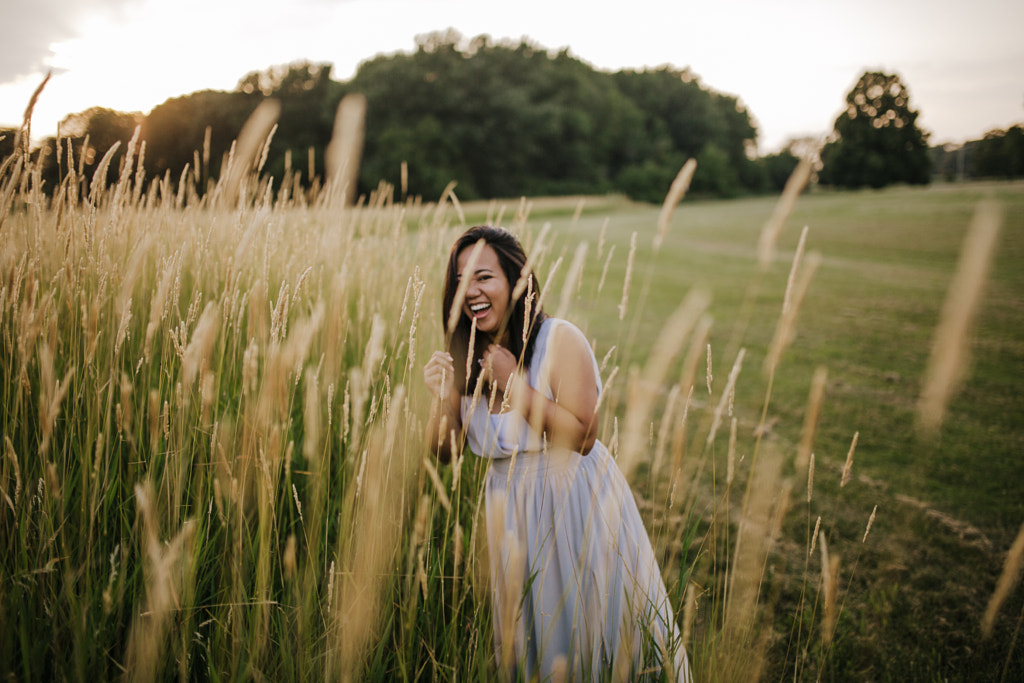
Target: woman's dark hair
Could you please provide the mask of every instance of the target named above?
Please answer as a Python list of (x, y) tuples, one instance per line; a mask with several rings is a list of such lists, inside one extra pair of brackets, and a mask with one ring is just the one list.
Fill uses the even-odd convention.
[[(459, 283), (458, 272), (458, 256), (464, 249), (471, 248), (481, 240), (493, 248), (510, 288), (510, 295), (521, 291), (508, 308), (498, 335), (505, 329), (508, 333), (506, 347), (519, 361), (523, 368), (529, 367), (541, 322), (547, 317), (538, 304), (539, 283), (533, 272), (523, 273), (527, 257), (517, 238), (508, 230), (487, 225), (479, 225), (471, 228), (461, 235), (451, 249), (446, 273), (442, 305), (442, 320), (447, 334), (449, 316)], [(456, 384), (464, 395), (474, 390), (480, 371), (479, 361), (487, 345), (482, 333), (478, 333), (474, 342), (473, 357), (468, 378), (466, 374), (472, 321), (460, 309), (458, 321), (452, 333), (447, 336), (447, 349), (454, 359)], [(522, 276), (529, 278), (524, 286), (516, 286)], [(528, 302), (530, 312), (527, 320)]]

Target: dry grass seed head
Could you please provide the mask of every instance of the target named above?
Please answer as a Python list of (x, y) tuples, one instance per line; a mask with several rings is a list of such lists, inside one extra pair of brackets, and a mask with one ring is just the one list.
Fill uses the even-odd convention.
[[(12, 443), (8, 435), (4, 435), (4, 439), (5, 459), (10, 465), (14, 475), (15, 483), (14, 497), (12, 502), (16, 504), (19, 501), (22, 490), (22, 481), (18, 459)], [(6, 480), (8, 476), (6, 472), (7, 468), (5, 464), (4, 471), (4, 479)]]
[(812, 555), (816, 547), (819, 532), (821, 523), (821, 515), (817, 516), (817, 517), (813, 531), (811, 535), (811, 541), (810, 546), (808, 552), (808, 556)]
[(367, 99), (360, 93), (348, 93), (340, 102), (336, 113), (332, 138), (325, 152), (325, 161), (327, 177), (332, 193), (344, 198), (345, 202), (349, 205), (355, 204), (356, 181), (361, 161), (365, 129), (365, 119), (367, 107)]
[(989, 601), (982, 619), (982, 631), (985, 637), (989, 637), (993, 631), (997, 614), (1004, 602), (1008, 598), (1019, 581), (1024, 570), (1024, 524), (1022, 524), (1015, 539), (1008, 552), (999, 578), (995, 589)]
[(281, 103), (276, 100), (268, 99), (262, 101), (251, 114), (243, 126), (236, 141), (233, 145), (224, 174), (224, 179), (217, 186), (218, 195), (215, 201), (229, 209), (235, 208), (244, 189), (243, 182), (250, 170), (258, 152), (275, 126), (281, 111)]
[(303, 438), (302, 453), (308, 462), (315, 467), (319, 464), (321, 433), (320, 397), (319, 387), (315, 372), (311, 368), (307, 368), (305, 375), (305, 388), (303, 406)]
[(712, 424), (707, 439), (706, 443), (709, 447), (713, 442), (715, 437), (730, 397), (735, 388), (736, 382), (741, 369), (746, 350), (741, 348), (730, 372), (725, 389), (720, 398), (713, 415)]
[(637, 243), (637, 232), (634, 231), (631, 236), (630, 249), (627, 259), (626, 273), (624, 279), (622, 297), (618, 308), (619, 320), (624, 320), (626, 314), (629, 297), (629, 293), (633, 270)]
[(812, 452), (810, 456), (810, 460), (808, 468), (807, 481), (807, 502), (810, 503), (812, 499), (815, 462), (815, 454)]
[(600, 294), (603, 288), (609, 268), (615, 249), (615, 245), (611, 245), (609, 249), (608, 254), (604, 262), (601, 275), (597, 289), (597, 294)]
[(859, 432), (855, 432), (842, 470), (840, 488), (844, 488), (850, 479), (852, 470), (853, 458), (854, 453), (859, 435)]
[(767, 269), (774, 257), (774, 248), (784, 222), (791, 212), (799, 196), (809, 180), (812, 168), (810, 159), (803, 156), (790, 176), (769, 220), (765, 223), (760, 234), (758, 246), (758, 257), (760, 268)]
[(824, 366), (820, 366), (815, 369), (809, 393), (807, 406), (796, 457), (796, 472), (802, 472), (809, 464), (815, 431), (827, 382), (827, 370)]
[(870, 531), (875, 519), (877, 511), (877, 503), (873, 508), (872, 512), (868, 520), (862, 540), (862, 543), (866, 542), (866, 539)]
[(296, 569), (296, 550), (297, 542), (295, 534), (293, 533), (288, 536), (282, 558), (282, 564), (285, 580), (290, 581), (294, 576)]
[(796, 278), (804, 251), (809, 226), (805, 226), (801, 232), (796, 251), (793, 258), (785, 292), (782, 311), (785, 315), (791, 306), (793, 290)]
[(689, 645), (691, 640), (696, 613), (696, 589), (693, 583), (688, 583), (686, 587), (684, 605), (682, 637), (681, 647), (685, 647)]
[(822, 582), (824, 594), (822, 622), (822, 642), (827, 646), (832, 642), (837, 618), (837, 609), (840, 566), (840, 557), (834, 553), (830, 554), (823, 530), (820, 534), (820, 544), (822, 563)]
[(661, 411), (661, 415), (651, 473), (660, 473), (665, 457), (670, 438), (675, 422), (676, 405), (679, 399), (680, 387), (676, 383), (669, 392), (664, 409)]
[(731, 485), (734, 479), (735, 471), (736, 440), (737, 438), (737, 426), (738, 420), (734, 416), (730, 423), (730, 428), (727, 459), (727, 474), (726, 481), (727, 485)]
[(725, 610), (726, 617), (726, 634), (734, 645), (745, 640), (759, 614), (758, 601), (767, 554), (770, 550), (772, 541), (773, 502), (777, 496), (783, 460), (781, 452), (767, 447), (754, 464), (751, 474), (751, 494), (742, 516), (737, 534), (732, 571), (728, 579), (729, 587)]
[(813, 251), (806, 259), (806, 268), (801, 269), (799, 276), (785, 305), (776, 327), (774, 335), (764, 360), (763, 368), (766, 373), (774, 373), (783, 353), (792, 341), (794, 335), (795, 321), (800, 305), (821, 262), (821, 255)]
[(577, 247), (574, 256), (562, 287), (559, 303), (555, 315), (556, 318), (565, 318), (569, 311), (571, 300), (574, 293), (577, 289), (581, 278), (587, 249), (587, 242), (581, 242)]
[(704, 291), (694, 290), (689, 292), (684, 300), (668, 319), (660, 332), (641, 375), (632, 375), (630, 379), (630, 405), (625, 417), (622, 450), (619, 461), (620, 467), (628, 479), (642, 451), (654, 404), (670, 368), (709, 304), (711, 299)]
[(667, 234), (673, 213), (676, 206), (684, 197), (688, 189), (697, 165), (696, 159), (692, 158), (686, 161), (674, 179), (664, 200), (659, 214), (657, 231), (654, 239), (653, 246), (655, 251), (659, 250)]
[(1003, 216), (1002, 206), (990, 201), (983, 201), (978, 204), (974, 217), (966, 235), (959, 260), (934, 335), (931, 352), (917, 408), (918, 429), (927, 434), (935, 434), (941, 425), (950, 399), (962, 380), (968, 363), (970, 332), (990, 266)]
[(199, 372), (207, 364), (220, 328), (220, 317), (219, 308), (211, 301), (205, 308), (201, 316), (190, 341), (183, 354), (181, 375), (184, 388), (188, 389), (196, 378)]

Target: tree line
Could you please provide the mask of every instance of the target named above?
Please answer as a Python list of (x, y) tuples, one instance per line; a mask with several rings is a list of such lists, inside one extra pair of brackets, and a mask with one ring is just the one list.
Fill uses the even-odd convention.
[(982, 139), (969, 141), (962, 145), (950, 145), (931, 149), (933, 167), (937, 175), (946, 180), (972, 179), (981, 178), (1006, 179), (1024, 178), (1024, 125), (1018, 124), (1005, 129), (997, 129), (986, 133)]
[[(418, 37), (414, 52), (379, 56), (362, 63), (351, 81), (333, 80), (332, 65), (304, 62), (248, 73), (232, 92), (202, 91), (168, 100), (144, 116), (97, 107), (67, 117), (60, 125), (59, 141), (50, 137), (35, 153), (47, 188), (57, 188), (71, 164), (89, 177), (111, 145), (122, 143), (107, 167), (108, 182), (115, 182), (127, 144), (138, 126), (145, 148), (142, 162), (146, 177), (178, 179), (188, 170), (200, 195), (218, 175), (246, 119), (263, 99), (275, 98), (282, 108), (266, 157), (263, 173), (300, 189), (315, 189), (323, 180), (325, 150), (331, 138), (338, 104), (346, 94), (360, 92), (367, 100), (364, 149), (357, 190), (366, 194), (384, 182), (407, 195), (435, 199), (453, 179), (462, 199), (620, 192), (640, 201), (659, 202), (686, 159), (698, 160), (690, 194), (717, 197), (779, 192), (797, 162), (794, 147), (772, 155), (756, 157), (757, 129), (738, 98), (708, 89), (690, 70), (671, 67), (611, 72), (597, 70), (565, 50), (552, 52), (524, 40), (496, 42), (486, 35), (467, 40), (452, 30)], [(935, 170), (949, 176), (950, 159), (927, 147), (927, 133), (918, 129), (906, 86), (895, 75), (866, 72), (847, 97), (847, 110), (837, 118), (832, 135), (820, 151), (819, 182), (840, 187), (881, 187), (894, 182), (927, 183)], [(1023, 157), (1020, 126), (969, 144), (971, 153), (954, 159), (961, 177), (1021, 177)], [(0, 158), (13, 151), (13, 131), (0, 141)]]
[(122, 144), (107, 168), (111, 183), (118, 177), (119, 160), (138, 125), (146, 148), (142, 162), (147, 178), (170, 176), (175, 181), (188, 167), (201, 187), (217, 176), (247, 117), (264, 98), (274, 98), (282, 104), (278, 127), (271, 140), (263, 172), (279, 182), (286, 177), (306, 188), (316, 184), (324, 173), (323, 153), (331, 137), (338, 104), (347, 93), (360, 92), (367, 100), (363, 161), (359, 176), (359, 191), (370, 192), (382, 181), (428, 199), (438, 197), (450, 180), (458, 183), (457, 194), (463, 199), (567, 194), (621, 192), (639, 200), (660, 201), (680, 167), (692, 156), (699, 162), (690, 192), (721, 197), (778, 191), (797, 161), (791, 152), (755, 158), (757, 130), (738, 98), (706, 88), (691, 71), (667, 66), (649, 70), (599, 71), (564, 50), (554, 53), (528, 42), (493, 41), (485, 35), (468, 40), (453, 31), (418, 36), (414, 52), (379, 56), (362, 63), (349, 82), (333, 80), (330, 64), (297, 63), (245, 75), (233, 92), (201, 91), (168, 100), (144, 116), (96, 107), (65, 118), (59, 129), (60, 141), (47, 139), (38, 152), (43, 177), (52, 190), (71, 164), (89, 173), (115, 141)]

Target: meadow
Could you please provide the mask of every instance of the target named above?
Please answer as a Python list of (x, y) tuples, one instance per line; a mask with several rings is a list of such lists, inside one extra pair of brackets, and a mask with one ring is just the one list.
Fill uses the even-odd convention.
[[(656, 546), (698, 680), (1020, 680), (1024, 673), (1019, 531), (1024, 520), (1024, 403), (1017, 388), (1024, 373), (1024, 184), (992, 183), (850, 193), (806, 192), (789, 208), (778, 197), (639, 205), (618, 197), (527, 199), (460, 205), (456, 191), (427, 203), (385, 186), (352, 207), (335, 194), (274, 191), (256, 169), (199, 194), (192, 175), (146, 182), (128, 166), (108, 189), (72, 169), (50, 200), (31, 171), (12, 158), (0, 173), (0, 411), (4, 451), (0, 468), (0, 672), (10, 680), (491, 680), (496, 677), (480, 487), (485, 464), (470, 454), (442, 467), (426, 453), (422, 431), (430, 407), (421, 366), (442, 341), (441, 282), (448, 246), (467, 225), (490, 221), (517, 231), (533, 257), (547, 311), (574, 320), (592, 341), (606, 386), (602, 436), (628, 475)], [(936, 370), (931, 353), (947, 315), (944, 310), (970, 226), (986, 218), (998, 228), (993, 258), (968, 284), (984, 288), (966, 312), (966, 350), (937, 418), (920, 406)]]

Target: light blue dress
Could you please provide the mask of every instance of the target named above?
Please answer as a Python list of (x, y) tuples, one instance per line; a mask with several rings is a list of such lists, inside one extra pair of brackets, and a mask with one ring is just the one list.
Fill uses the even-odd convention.
[[(518, 412), (491, 413), (485, 399), (462, 398), (462, 417), (471, 451), (491, 460), (485, 484), (495, 643), (499, 666), (525, 678), (583, 680), (605, 678), (613, 668), (630, 680), (639, 679), (638, 662), (666, 661), (678, 681), (690, 681), (689, 666), (655, 556), (628, 484), (606, 448), (599, 440), (588, 455), (548, 446)], [(569, 322), (548, 317), (542, 324), (527, 375), (530, 385), (553, 401), (546, 353), (555, 327)], [(595, 376), (601, 389), (596, 360), (591, 353)]]

